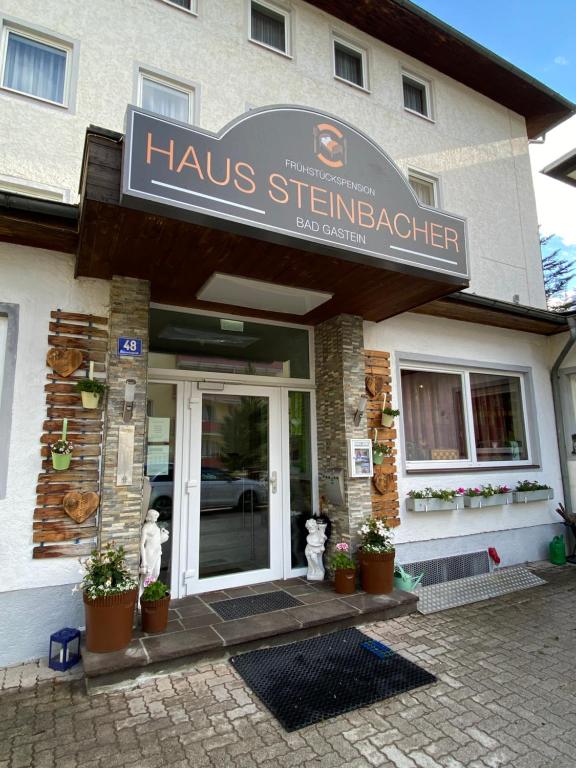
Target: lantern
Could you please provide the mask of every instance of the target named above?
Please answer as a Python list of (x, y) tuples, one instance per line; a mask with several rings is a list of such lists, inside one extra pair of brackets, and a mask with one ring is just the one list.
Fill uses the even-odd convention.
[(76, 664), (80, 659), (80, 630), (68, 627), (51, 634), (50, 638), (49, 659), (49, 668), (59, 671), (66, 671)]

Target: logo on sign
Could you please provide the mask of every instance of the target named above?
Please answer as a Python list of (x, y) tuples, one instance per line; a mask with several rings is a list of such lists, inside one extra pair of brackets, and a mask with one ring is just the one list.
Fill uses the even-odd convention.
[(134, 338), (120, 337), (118, 340), (118, 356), (142, 356), (142, 340), (138, 338)]
[(314, 126), (314, 150), (318, 159), (327, 166), (331, 168), (342, 168), (345, 164), (347, 151), (346, 140), (343, 134), (339, 129), (332, 125), (327, 123), (322, 123)]

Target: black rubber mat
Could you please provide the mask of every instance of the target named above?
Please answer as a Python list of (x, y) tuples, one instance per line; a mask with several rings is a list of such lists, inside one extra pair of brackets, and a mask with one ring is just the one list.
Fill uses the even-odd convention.
[(251, 596), (229, 599), (209, 604), (213, 610), (217, 612), (220, 617), (226, 621), (250, 616), (294, 607), (302, 605), (302, 602), (286, 592), (280, 590), (269, 592)]
[(253, 651), (229, 659), (232, 665), (287, 731), (293, 731), (436, 681), (434, 676), (388, 648), (372, 640), (357, 629), (351, 628), (316, 638), (278, 647)]

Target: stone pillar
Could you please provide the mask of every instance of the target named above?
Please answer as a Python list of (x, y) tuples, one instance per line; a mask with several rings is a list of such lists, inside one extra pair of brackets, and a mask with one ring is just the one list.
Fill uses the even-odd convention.
[(358, 427), (354, 426), (354, 415), (360, 396), (365, 393), (365, 374), (363, 352), (363, 318), (347, 315), (340, 315), (315, 327), (317, 427), (319, 471), (340, 468), (344, 470), (344, 479), (346, 506), (338, 509), (326, 503), (325, 510), (333, 524), (331, 547), (339, 540), (348, 540), (355, 549), (359, 540), (358, 529), (364, 519), (371, 514), (371, 481), (367, 478), (348, 478), (347, 438), (367, 438), (366, 415)]
[[(149, 311), (149, 283), (144, 280), (114, 276), (112, 280), (110, 300), (109, 343), (107, 362), (108, 389), (104, 419), (104, 441), (101, 490), (100, 543), (112, 541), (125, 547), (130, 570), (135, 576), (138, 571), (145, 441), (148, 355)], [(135, 426), (134, 456), (132, 480), (130, 485), (116, 485), (117, 470), (119, 427), (125, 425), (123, 418), (125, 383), (128, 378), (137, 380), (132, 418), (128, 424)], [(119, 357), (117, 353), (118, 337), (132, 337), (142, 339), (142, 357)]]

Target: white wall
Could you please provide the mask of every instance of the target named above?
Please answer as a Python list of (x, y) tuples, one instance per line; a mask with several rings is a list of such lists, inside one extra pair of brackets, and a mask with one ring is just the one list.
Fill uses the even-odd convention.
[(109, 284), (104, 281), (84, 278), (74, 279), (74, 256), (0, 243), (0, 301), (18, 304), (20, 308), (15, 382), (6, 498), (0, 500), (0, 591), (31, 589), (51, 585), (79, 582), (79, 564), (75, 558), (32, 560), (32, 526), (36, 497), (37, 475), (41, 471), (40, 440), (43, 422), (46, 418), (46, 396), (44, 391), (47, 369), (45, 364), (50, 311), (60, 307), (66, 311), (88, 313), (107, 316), (109, 308)]
[[(390, 351), (393, 380), (393, 400), (396, 407), (400, 385), (396, 363), (401, 353), (408, 353), (469, 361), (472, 365), (499, 364), (530, 367), (535, 394), (537, 434), (531, 437), (539, 441), (542, 468), (535, 470), (476, 471), (467, 473), (449, 472), (438, 474), (406, 474), (401, 439), (397, 440), (398, 456), (398, 483), (401, 511), (401, 526), (396, 529), (395, 540), (400, 543), (463, 537), (486, 532), (528, 528), (561, 521), (553, 508), (563, 499), (548, 362), (549, 341), (546, 337), (413, 314), (407, 314), (378, 324), (365, 323), (365, 349)], [(411, 490), (429, 486), (441, 488), (503, 483), (513, 486), (522, 479), (537, 480), (552, 486), (555, 492), (554, 501), (473, 510), (467, 509), (448, 512), (408, 512), (405, 506), (406, 495)], [(403, 421), (401, 415), (398, 422), (399, 432)]]
[[(296, 102), (332, 112), (356, 125), (379, 142), (404, 171), (411, 166), (440, 176), (442, 207), (468, 218), (473, 292), (511, 301), (516, 293), (522, 303), (544, 306), (537, 221), (524, 119), (500, 105), (390, 47), (297, 0), (285, 3), (293, 10), (293, 58), (284, 57), (247, 41), (248, 0), (200, 0), (197, 18), (159, 0), (101, 0), (97, 2), (49, 0), (3, 0), (3, 13), (79, 41), (78, 95), (73, 113), (0, 91), (0, 133), (5, 139), (0, 148), (0, 174), (30, 179), (77, 192), (85, 129), (91, 123), (122, 132), (126, 104), (135, 100), (135, 72), (138, 65), (159, 69), (183, 80), (197, 82), (201, 87), (200, 126), (216, 131), (251, 106)], [(370, 94), (335, 80), (332, 75), (331, 31), (341, 32), (368, 50)], [(432, 81), (435, 123), (403, 111), (401, 75), (402, 66)]]

